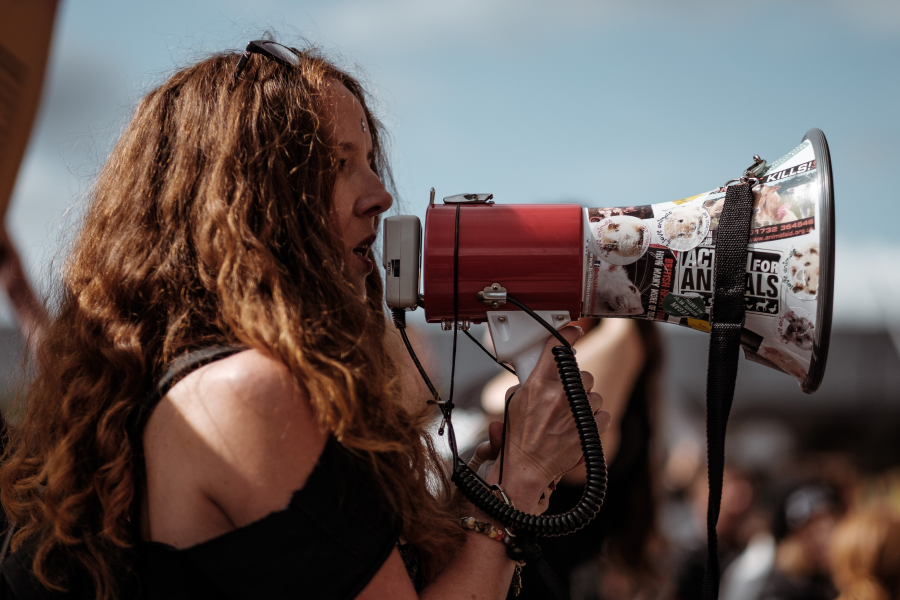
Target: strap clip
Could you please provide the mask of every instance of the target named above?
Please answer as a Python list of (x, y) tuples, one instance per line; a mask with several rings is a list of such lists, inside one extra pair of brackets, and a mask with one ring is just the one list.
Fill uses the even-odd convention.
[(723, 187), (728, 187), (733, 184), (751, 184), (751, 187), (760, 183), (760, 179), (759, 179), (768, 168), (767, 162), (758, 155), (753, 155), (753, 164), (746, 169), (745, 170), (740, 178), (729, 180)]

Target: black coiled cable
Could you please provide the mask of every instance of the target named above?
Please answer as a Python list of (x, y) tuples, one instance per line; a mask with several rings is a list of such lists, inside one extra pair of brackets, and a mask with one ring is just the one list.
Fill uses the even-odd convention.
[(457, 462), (452, 477), (453, 481), (468, 500), (491, 517), (511, 528), (518, 534), (526, 534), (549, 537), (566, 535), (574, 532), (588, 524), (600, 510), (604, 499), (607, 483), (606, 464), (600, 441), (598, 429), (572, 348), (559, 345), (552, 349), (564, 390), (576, 423), (587, 470), (587, 480), (581, 500), (574, 508), (565, 513), (556, 515), (533, 515), (514, 509), (498, 498), (466, 464)]

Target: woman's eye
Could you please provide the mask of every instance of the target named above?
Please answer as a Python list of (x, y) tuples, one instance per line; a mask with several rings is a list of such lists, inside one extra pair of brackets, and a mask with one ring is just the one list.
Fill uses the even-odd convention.
[(340, 158), (338, 161), (338, 169), (340, 170), (344, 169), (347, 163), (347, 159), (345, 158)]

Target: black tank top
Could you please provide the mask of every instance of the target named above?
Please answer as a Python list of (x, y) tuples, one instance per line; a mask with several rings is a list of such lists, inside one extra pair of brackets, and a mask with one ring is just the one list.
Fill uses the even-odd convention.
[[(399, 522), (384, 495), (369, 462), (345, 449), (330, 437), (304, 487), (294, 493), (288, 506), (257, 521), (192, 547), (179, 549), (158, 542), (140, 541), (136, 546), (138, 585), (137, 597), (147, 600), (281, 598), (288, 599), (344, 600), (356, 597), (382, 566), (396, 545), (399, 537)], [(172, 386), (197, 368), (239, 352), (242, 348), (214, 347), (193, 352), (175, 361), (143, 403), (128, 429), (137, 452), (141, 451), (141, 433), (154, 408)], [(30, 573), (29, 547), (34, 545), (26, 543), (3, 563), (0, 588), (20, 599), (43, 597), (82, 597), (83, 590), (74, 590), (72, 595), (46, 594), (46, 590), (34, 590), (36, 583)], [(418, 589), (422, 582), (414, 581)]]

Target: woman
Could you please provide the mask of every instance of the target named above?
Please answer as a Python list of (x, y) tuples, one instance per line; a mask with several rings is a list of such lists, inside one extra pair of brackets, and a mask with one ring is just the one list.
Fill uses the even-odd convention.
[[(19, 528), (12, 541), (15, 554), (2, 565), (9, 586), (25, 567), (42, 587), (89, 590), (88, 597), (214, 597), (415, 598), (417, 593), (395, 543), (408, 542), (407, 563), (424, 585), (420, 598), (504, 598), (515, 568), (502, 542), (458, 527), (461, 515), (488, 521), (472, 508), (438, 500), (428, 489), (434, 480), (448, 486), (423, 431), (423, 398), (404, 399), (398, 360), (389, 353), (380, 282), (371, 252), (379, 216), (391, 206), (381, 127), (370, 112), (360, 84), (310, 50), (301, 53), (272, 43), (253, 41), (241, 60), (242, 74), (235, 76), (239, 54), (220, 54), (180, 71), (146, 96), (100, 174), (83, 227), (66, 265), (56, 316), (37, 350), (35, 378), (27, 393), (28, 412), (14, 432), (0, 475), (3, 505)], [(546, 488), (580, 460), (579, 442), (548, 351), (536, 371), (520, 391), (510, 439), (505, 489), (518, 508), (535, 513)], [(202, 348), (220, 353), (217, 360), (188, 373), (155, 397), (151, 394), (174, 361)], [(487, 481), (496, 481), (487, 444), (476, 458)], [(603, 431), (609, 415), (597, 415)]]

